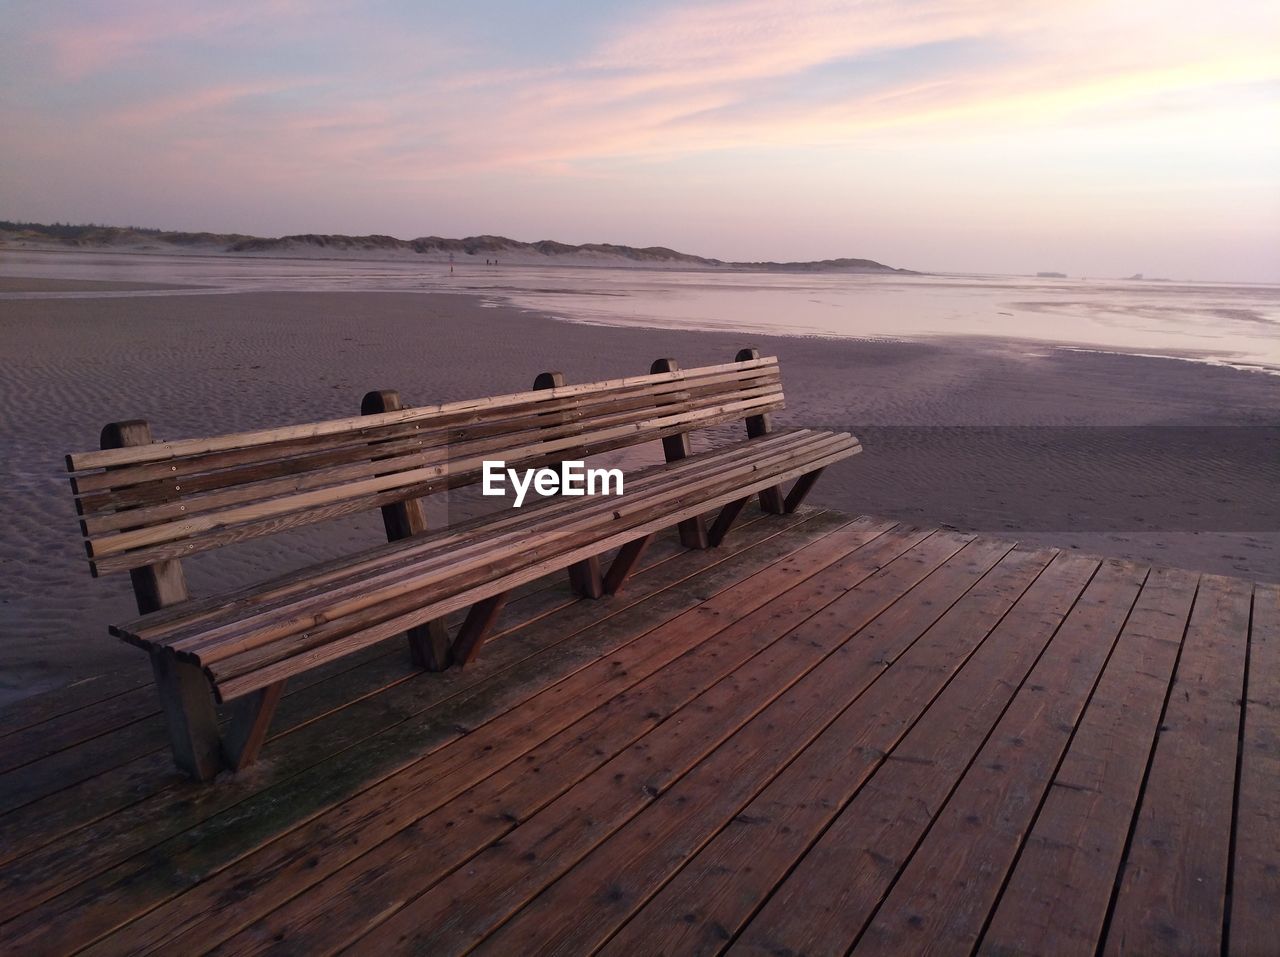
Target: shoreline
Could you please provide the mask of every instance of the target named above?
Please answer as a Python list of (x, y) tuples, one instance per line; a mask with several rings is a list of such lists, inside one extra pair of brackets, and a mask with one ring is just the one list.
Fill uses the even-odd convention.
[[(655, 357), (674, 356), (686, 367), (724, 361), (745, 345), (779, 356), (789, 402), (776, 423), (847, 429), (862, 437), (865, 453), (827, 471), (811, 497), (813, 504), (920, 524), (946, 525), (997, 537), (1258, 580), (1280, 581), (1280, 396), (1269, 378), (1196, 362), (1046, 348), (1034, 356), (1004, 341), (839, 339), (580, 323), (493, 301), (492, 295), (445, 292), (242, 292), (234, 296), (185, 292), (180, 296), (12, 299), (3, 301), (0, 330), (10, 347), (0, 359), (0, 404), (9, 418), (1, 504), (12, 519), (0, 533), (1, 701), (137, 663), (137, 653), (106, 635), (106, 622), (131, 613), (128, 580), (89, 578), (76, 531), (74, 508), (61, 465), (64, 453), (95, 447), (100, 426), (112, 419), (147, 418), (166, 439), (354, 415), (366, 390), (395, 387), (411, 405), (523, 390), (546, 368), (581, 382), (644, 372)], [(269, 548), (235, 547), (188, 563), (192, 594), (205, 594), (340, 551), (379, 544), (377, 515), (317, 526)], [(726, 426), (714, 438), (736, 438), (740, 431)], [(451, 500), (447, 508), (464, 513), (471, 503)], [(446, 518), (437, 502), (433, 522)]]

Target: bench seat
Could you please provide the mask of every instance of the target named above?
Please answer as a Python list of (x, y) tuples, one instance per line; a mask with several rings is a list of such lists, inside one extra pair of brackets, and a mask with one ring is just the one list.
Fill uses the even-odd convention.
[[(605, 592), (617, 592), (650, 535), (719, 507), (722, 511), (709, 536), (717, 545), (737, 513), (752, 495), (819, 470), (858, 451), (858, 441), (848, 434), (797, 430), (774, 432), (627, 475), (623, 496), (549, 499), (434, 532), (424, 533), (225, 595), (187, 601), (111, 627), (111, 633), (153, 652), (166, 651), (203, 669), (219, 701), (231, 700), (274, 686), (295, 675), (464, 608), (474, 606), (453, 644), (453, 662), (464, 665), (475, 657), (504, 595), (514, 587), (627, 544), (605, 578)], [(793, 510), (804, 492), (788, 503)]]
[[(846, 433), (774, 430), (770, 414), (786, 407), (778, 360), (744, 348), (732, 362), (685, 370), (672, 358), (654, 360), (647, 374), (571, 385), (560, 372), (541, 372), (527, 391), (409, 407), (393, 389), (366, 393), (357, 416), (157, 442), (146, 420), (113, 421), (102, 430), (99, 450), (71, 453), (66, 460), (90, 571), (95, 576), (129, 573), (139, 617), (110, 626), (111, 633), (148, 651), (177, 765), (203, 781), (252, 763), (266, 738), (271, 717), (289, 678), (400, 634), (415, 665), (432, 672), (473, 661), (513, 588), (566, 568), (573, 592), (592, 600), (618, 591), (654, 533), (675, 525), (686, 548), (716, 546), (751, 496), (758, 496), (763, 512), (776, 514), (797, 508), (825, 467), (861, 450)], [(623, 476), (625, 494), (557, 497), (442, 529), (429, 529), (425, 500), (431, 495), (481, 484), (493, 461), (512, 469), (549, 468), (659, 441), (666, 464)], [(388, 543), (221, 595), (191, 597), (183, 562), (195, 555), (378, 509)], [(691, 433), (744, 423), (747, 439), (694, 455)], [(456, 635), (446, 628), (446, 615), (470, 608)], [(230, 721), (221, 723), (214, 704), (229, 701)], [(617, 548), (611, 567), (602, 574), (601, 557)]]

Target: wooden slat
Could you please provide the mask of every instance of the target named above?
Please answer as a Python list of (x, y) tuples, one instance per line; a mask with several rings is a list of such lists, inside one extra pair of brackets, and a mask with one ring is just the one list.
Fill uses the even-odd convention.
[(970, 951), (1082, 712), (1133, 607), (1148, 571), (1146, 567), (1109, 561), (1104, 564), (1027, 679), (905, 867), (854, 950), (858, 953), (898, 954), (907, 949), (929, 946)]
[[(433, 617), (445, 614), (485, 597), (491, 586), (483, 585), (459, 593), (449, 598), (378, 623), (355, 634), (345, 636), (342, 642), (325, 644), (324, 625), (314, 630), (309, 639), (281, 644), (288, 658), (275, 658), (283, 650), (278, 646), (272, 649), (273, 664), (263, 667), (248, 653), (243, 660), (229, 658), (227, 668), (237, 676), (230, 679), (219, 677), (218, 688), (224, 699), (229, 699), (308, 668), (383, 640)], [(731, 492), (722, 492), (707, 500), (674, 508), (672, 512), (611, 534), (599, 540), (526, 566), (505, 576), (503, 582), (506, 587), (513, 587), (607, 549), (620, 547), (633, 538), (670, 527), (670, 523), (725, 503), (743, 490), (736, 489)], [(786, 481), (807, 466), (796, 466), (789, 471), (763, 473), (768, 477), (747, 483), (744, 490), (755, 491), (769, 481)], [(826, 465), (847, 457), (849, 451), (841, 450), (829, 454), (816, 464)]]
[[(866, 630), (859, 640), (875, 648), (890, 640), (886, 674), (754, 800), (731, 817), (723, 828), (658, 894), (643, 905), (601, 952), (614, 956), (645, 950), (674, 954), (715, 952), (734, 936), (906, 733), (921, 738), (929, 722), (951, 728), (956, 740), (991, 707), (987, 690), (1001, 678), (1018, 682), (1053, 629), (1051, 624), (1030, 628), (1031, 618), (1009, 620), (1006, 613), (1035, 574), (1032, 595), (1042, 598), (1044, 610), (1064, 615), (1095, 566), (1061, 558), (1047, 573), (1041, 571), (1053, 552), (1012, 552), (975, 585), (972, 576), (986, 558), (980, 551), (962, 562), (972, 546), (936, 572)], [(889, 766), (927, 774), (927, 765), (911, 762)], [(911, 724), (920, 710), (928, 710), (925, 727)], [(898, 678), (920, 693), (902, 692)], [(977, 688), (979, 709), (967, 694)]]
[(1201, 582), (1156, 742), (1105, 939), (1105, 953), (1206, 954), (1220, 951), (1224, 926), (1236, 765), (1252, 587), (1236, 580), (1205, 576)]
[[(185, 790), (147, 806), (150, 826), (139, 826), (137, 810), (131, 811), (136, 828), (104, 833), (88, 843), (84, 832), (68, 834), (60, 856), (16, 865), (0, 873), (0, 907), (45, 899), (72, 870), (83, 886), (50, 903), (46, 913), (57, 914), (63, 940), (83, 939), (89, 927), (101, 927), (103, 906), (110, 909), (109, 921), (127, 921), (134, 905), (149, 910), (162, 883), (173, 893), (188, 886), (193, 875), (205, 874), (348, 797), (417, 764), (423, 755), (494, 718), (539, 689), (548, 689), (547, 701), (563, 708), (574, 695), (589, 695), (578, 704), (587, 710), (647, 672), (643, 663), (663, 653), (662, 641), (639, 641), (656, 628), (697, 607), (701, 597), (737, 587), (744, 596), (763, 585), (753, 574), (783, 561), (807, 540), (792, 527), (790, 537), (771, 539), (726, 563), (695, 555), (673, 567), (656, 592), (614, 616), (607, 611), (611, 603), (575, 603), (563, 615), (500, 643), (493, 656), (469, 670), (456, 669), (423, 682), (404, 683), (370, 701), (354, 704), (291, 735), (291, 747), (236, 787), (205, 790), (194, 804)], [(822, 522), (817, 534), (840, 534), (838, 555), (887, 530), (892, 522)], [(439, 774), (452, 763), (429, 765), (401, 796), (422, 796), (441, 783)], [(526, 749), (534, 743), (519, 726), (500, 723), (491, 741)], [(501, 658), (506, 669), (522, 661), (521, 669), (500, 679), (488, 662)], [(697, 572), (687, 587), (665, 592), (664, 586), (685, 580), (675, 567)], [(778, 592), (794, 581), (789, 574), (776, 574)], [(686, 632), (702, 618), (695, 612), (685, 619)], [(146, 872), (146, 894), (137, 895), (141, 874)], [(751, 604), (740, 595), (728, 607)], [(333, 819), (356, 825), (344, 812)], [(442, 716), (437, 706), (454, 700)], [(108, 864), (115, 867), (88, 881)], [(544, 651), (532, 658), (530, 647)], [(246, 793), (264, 791), (246, 801)]]
[[(191, 600), (178, 609), (121, 624), (118, 630), (144, 641), (157, 641), (173, 633), (175, 623), (195, 624), (210, 617), (230, 611), (233, 606), (250, 600), (263, 603), (325, 587), (352, 575), (368, 573), (403, 562), (412, 561), (429, 551), (465, 541), (481, 530), (493, 532), (531, 526), (576, 509), (578, 504), (566, 499), (538, 502), (521, 509), (481, 516), (417, 538), (409, 543), (382, 545), (355, 556), (347, 556), (305, 568), (273, 580), (209, 598)], [(658, 465), (632, 473), (631, 486), (640, 490), (683, 479), (668, 466)], [(698, 467), (713, 468), (726, 457), (736, 454), (732, 448), (702, 454), (696, 463)]]
[[(371, 495), (392, 488), (417, 485), (460, 472), (479, 471), (487, 456), (468, 449), (462, 456), (446, 458), (431, 466), (418, 466), (384, 475), (374, 474), (386, 466), (380, 459), (362, 466), (372, 477), (341, 482), (334, 487), (308, 490), (261, 500), (252, 505), (223, 509), (207, 514), (192, 515), (179, 521), (90, 538), (90, 555), (96, 559), (143, 546), (192, 536), (202, 531), (271, 517), (348, 499)], [(601, 442), (648, 431), (700, 421), (704, 411), (677, 413), (671, 416), (653, 415), (635, 422), (556, 439), (533, 440), (524, 445), (505, 449), (503, 454), (510, 466), (567, 450), (584, 442)], [(713, 406), (704, 413), (716, 416), (770, 401), (766, 398)]]
[[(669, 501), (671, 494), (692, 484), (690, 479), (666, 475), (621, 499), (601, 498), (562, 515), (559, 508), (547, 508), (535, 522), (512, 526), (499, 517), (495, 520), (496, 534), (487, 534), (484, 524), (475, 526), (459, 537), (446, 534), (430, 548), (411, 545), (392, 563), (378, 563), (366, 571), (353, 574), (267, 602), (255, 595), (231, 608), (223, 623), (203, 622), (193, 628), (180, 620), (162, 634), (166, 645), (194, 652), (215, 642), (220, 643), (252, 630), (258, 635), (268, 626), (280, 634), (315, 626), (314, 616), (357, 611), (406, 592), (408, 587), (429, 585), (444, 579), (459, 580), (463, 573), (478, 569), (481, 574), (501, 556), (513, 561), (520, 553), (528, 555), (533, 547), (579, 538), (615, 515), (643, 515)], [(747, 474), (755, 463), (747, 462), (718, 474)], [(295, 617), (292, 625), (281, 617), (282, 611)], [(799, 447), (809, 447), (809, 439), (798, 437)], [(124, 626), (115, 632), (129, 634)]]
[[(691, 863), (676, 877), (680, 926), (690, 929), (688, 916), (698, 903), (724, 900), (731, 880), (733, 896), (746, 896), (762, 874), (779, 879), (828, 815), (837, 809), (835, 773), (855, 781), (910, 724), (912, 713), (923, 709), (968, 654), (1052, 557), (1052, 553), (1017, 553), (1002, 573), (1003, 602), (986, 601), (983, 616), (966, 622), (948, 610), (1010, 551), (1009, 543), (972, 542), (903, 596), (893, 608), (910, 609), (910, 617), (881, 613), (896, 620), (892, 627), (878, 627), (879, 617), (856, 635), (857, 654), (834, 655), (822, 664), (840, 683), (831, 695), (833, 705), (849, 702), (839, 716), (753, 798), (752, 790), (768, 777), (753, 759), (746, 769), (722, 764), (729, 753), (716, 752), (535, 899), (483, 943), (475, 954), (501, 954), (523, 949), (517, 942), (536, 941), (545, 952), (592, 953), (682, 864), (712, 837), (723, 853), (724, 824), (747, 840), (737, 844), (738, 856), (713, 852), (715, 870)], [(613, 953), (694, 953), (691, 940), (660, 940), (653, 925), (641, 923), (609, 943)], [(581, 910), (572, 902), (593, 898), (593, 907)], [(714, 920), (721, 931), (730, 927), (720, 913)], [(904, 670), (903, 683), (895, 684), (890, 677)], [(605, 886), (611, 889), (603, 899), (594, 892)], [(784, 852), (778, 843), (794, 846)]]
[[(764, 548), (759, 554), (730, 564), (721, 572), (701, 576), (675, 595), (640, 604), (616, 620), (616, 626), (597, 630), (619, 648), (549, 688), (508, 717), (476, 728), (454, 752), (411, 763), (375, 787), (364, 786), (360, 796), (300, 829), (274, 829), (276, 840), (240, 865), (193, 889), (172, 908), (147, 919), (148, 936), (165, 954), (205, 949), (254, 917), (265, 913), (360, 852), (386, 828), (389, 834), (420, 814), (424, 801), (442, 801), (485, 778), (496, 764), (511, 760), (538, 744), (540, 734), (554, 734), (703, 641), (722, 618), (725, 628), (817, 571), (887, 532), (893, 523), (862, 521), (835, 530), (797, 552), (795, 544)], [(71, 927), (58, 929), (62, 940), (83, 940), (90, 926), (102, 927), (102, 906), (107, 902), (114, 910), (109, 919), (118, 923), (128, 918), (128, 892), (138, 879), (129, 871), (115, 879), (130, 883), (87, 886), (79, 896), (82, 910)], [(189, 885), (198, 863), (208, 857), (208, 845), (196, 844), (197, 858), (156, 854), (152, 865), (164, 873), (172, 893)], [(655, 720), (639, 710), (618, 712), (620, 727), (638, 735)], [(237, 892), (245, 874), (272, 874), (270, 882), (253, 881), (258, 892), (247, 897)], [(718, 651), (732, 659), (744, 638), (738, 633)], [(577, 603), (574, 610), (599, 616), (605, 603)], [(233, 909), (208, 906), (226, 895), (237, 901)], [(714, 552), (687, 557), (695, 565), (708, 564)], [(350, 774), (331, 772), (315, 780), (342, 781)], [(243, 844), (239, 829), (226, 833), (222, 839)], [(588, 752), (601, 738), (595, 733), (581, 744)], [(313, 852), (322, 843), (332, 852), (318, 857)], [(433, 681), (471, 673), (454, 671)], [(136, 905), (150, 909), (150, 894)], [(409, 745), (409, 736), (401, 735), (400, 749)], [(893, 547), (900, 551), (910, 543), (900, 540)], [(800, 603), (792, 614), (802, 613), (807, 603)], [(249, 807), (247, 820), (258, 820)], [(698, 595), (712, 602), (702, 607)], [(124, 949), (142, 950), (136, 942)]]
[(761, 953), (788, 946), (808, 952), (845, 952), (859, 935), (923, 835), (1021, 686), (1043, 687), (1038, 678), (1060, 671), (1087, 637), (1113, 620), (1117, 631), (1128, 605), (1116, 610), (1118, 579), (1105, 569), (1093, 578), (1097, 562), (1061, 554), (1022, 596), (930, 710), (817, 841), (741, 933), (736, 948), (744, 953)]
[[(682, 660), (668, 680), (654, 683), (655, 695), (670, 683), (687, 690), (688, 699), (658, 724), (632, 716), (624, 724), (623, 744), (647, 730), (641, 739), (616, 755), (593, 756), (602, 731), (572, 735), (558, 744), (574, 748), (553, 774), (518, 765), (497, 787), (488, 784), (473, 798), (465, 795), (382, 844), (225, 945), (228, 953), (268, 942), (281, 933), (298, 952), (341, 946), (388, 914), (395, 904), (414, 901), (376, 931), (390, 940), (403, 929), (414, 938), (399, 946), (445, 953), (464, 948), (457, 934), (492, 908), (509, 909), (509, 897), (521, 892), (514, 882), (539, 869), (570, 866), (580, 842), (592, 842), (593, 829), (602, 837), (652, 800), (686, 769), (781, 695), (842, 639), (836, 631), (813, 629), (794, 639), (782, 638), (811, 616), (814, 598), (829, 607), (843, 599), (843, 614), (829, 617), (854, 631), (861, 616), (871, 617), (893, 601), (899, 583), (915, 581), (964, 544), (962, 538), (915, 532), (884, 543), (879, 558), (858, 553), (796, 589), (808, 597), (788, 593), (698, 647), (700, 665)], [(449, 878), (437, 884), (424, 896), (420, 892), (480, 850), (466, 865), (474, 892), (455, 897)], [(733, 675), (716, 682), (684, 680), (692, 668), (708, 666)], [(415, 851), (421, 826), (440, 834), (429, 860)], [(652, 699), (635, 693), (626, 714), (642, 716), (654, 705)], [(913, 539), (921, 542), (876, 573), (878, 565)], [(702, 616), (701, 631), (720, 622), (720, 617)], [(381, 943), (360, 941), (357, 949), (380, 949)], [(563, 794), (565, 786), (577, 779), (580, 786)], [(447, 820), (456, 822), (452, 829), (437, 826)], [(583, 822), (580, 809), (595, 823)]]
[[(103, 738), (87, 732), (74, 740), (58, 740), (53, 727), (48, 755), (19, 775), (0, 776), (0, 863), (28, 852), (41, 841), (53, 841), (70, 827), (82, 827), (136, 801), (143, 801), (173, 785), (173, 781), (150, 759), (163, 743), (163, 732), (150, 721), (136, 720), (157, 714), (154, 691), (146, 685), (145, 703), (134, 717), (134, 724)], [(754, 555), (775, 547), (776, 537), (796, 534), (796, 528), (823, 528), (834, 520), (817, 511), (800, 517), (800, 522), (764, 522), (757, 514), (725, 553), (714, 561), (686, 559), (674, 566), (670, 560), (683, 554), (678, 542), (664, 536), (645, 556), (643, 574), (631, 592), (598, 613), (589, 614), (559, 588), (530, 585), (508, 609), (519, 636), (509, 638), (515, 645), (540, 632), (539, 620), (549, 614), (562, 623), (555, 632), (557, 641), (569, 639), (577, 627), (607, 620), (650, 595), (708, 567), (736, 567), (745, 548), (752, 547)], [(374, 654), (355, 655), (327, 667), (316, 669), (290, 682), (277, 725), (279, 733), (336, 712), (378, 689), (386, 690), (409, 677), (393, 648)], [(295, 736), (290, 754), (307, 750)], [(374, 731), (378, 724), (366, 717), (358, 722)], [(503, 656), (510, 644), (503, 644), (494, 653)], [(2, 814), (25, 803), (20, 812)]]
[(1277, 905), (1280, 900), (1280, 586), (1259, 584), (1254, 589), (1235, 831), (1230, 914), (1226, 953), (1233, 955), (1263, 954), (1277, 945), (1275, 922)]
[[(655, 405), (654, 395), (614, 398), (590, 407), (565, 399), (548, 405), (572, 407), (550, 412), (543, 404), (517, 419), (470, 414), (445, 426), (435, 422), (428, 430), (419, 425), (373, 430), (343, 438), (341, 443), (310, 441), (301, 448), (288, 444), (213, 454), (72, 477), (78, 513), (88, 516), (108, 510), (169, 502), (176, 497), (367, 460), (370, 444), (376, 444), (387, 454), (407, 455), (454, 444), (518, 434), (535, 417), (545, 425), (565, 425), (565, 435), (583, 431), (602, 420), (627, 421), (620, 413), (641, 414)], [(661, 394), (664, 399), (687, 403), (699, 398), (704, 405), (726, 395), (742, 398), (781, 389), (775, 372), (767, 376), (738, 382), (730, 392), (714, 385), (701, 384)]]
[[(165, 618), (159, 631), (154, 623), (144, 620), (114, 628), (114, 632), (196, 653), (202, 647), (271, 622), (278, 625), (281, 609), (300, 617), (296, 623), (301, 629), (313, 625), (313, 614), (331, 615), (370, 606), (393, 594), (379, 589), (399, 589), (408, 579), (428, 585), (432, 572), (456, 577), (465, 570), (493, 563), (496, 549), (517, 545), (523, 553), (531, 547), (590, 527), (625, 501), (628, 509), (645, 509), (674, 489), (684, 488), (692, 481), (681, 473), (657, 474), (620, 500), (603, 498), (573, 505), (567, 500), (548, 503), (524, 521), (513, 518), (522, 512), (499, 513), (458, 533), (449, 531), (388, 554), (389, 561), (361, 562), (306, 589), (293, 589), (269, 601), (262, 593), (251, 593), (242, 600), (224, 605), (228, 623), (221, 627), (210, 624), (202, 613), (197, 620)], [(785, 449), (800, 447), (813, 441), (798, 433)], [(749, 471), (755, 459), (749, 459), (723, 474), (736, 474), (737, 470)], [(345, 599), (353, 599), (352, 604), (340, 604)]]
[[(443, 870), (405, 877), (396, 896), (408, 904), (371, 929), (350, 937), (357, 947), (374, 952), (393, 945), (411, 951), (462, 952), (477, 943), (500, 921), (646, 807), (714, 751), (723, 788), (732, 772), (747, 783), (784, 765), (842, 710), (841, 670), (817, 667), (856, 632), (968, 542), (964, 537), (939, 533), (931, 537), (831, 603), (744, 664), (732, 678), (711, 686), (673, 717), (588, 776), (579, 785), (502, 836), (501, 841), (485, 840), (463, 868), (443, 877)], [(433, 877), (442, 879), (415, 898)], [(372, 915), (359, 923), (375, 923), (382, 915)]]
[(1151, 573), (1086, 710), (991, 919), (980, 948), (981, 953), (1093, 954), (1100, 938), (1145, 771), (1195, 593), (1197, 574), (1158, 568)]
[[(744, 725), (641, 801), (637, 815), (616, 817), (603, 766), (677, 720), (711, 675), (691, 662), (765, 653), (752, 637), (769, 611), (752, 611), (703, 651), (702, 635), (737, 603), (698, 608), (708, 586), (696, 581), (637, 605), (625, 638), (611, 623), (562, 642), (562, 621), (577, 630), (613, 602), (573, 603), (536, 624), (537, 645), (523, 645), (525, 629), (507, 635), (476, 663), (490, 678), (441, 692), (449, 674), (400, 682), (327, 717), (287, 716), (288, 748), (269, 747), (259, 768), (201, 793), (175, 787), (73, 833), (62, 792), (30, 811), (51, 810), (58, 850), (25, 855), (19, 869), (0, 869), (0, 947), (18, 953), (177, 953), (266, 949), (327, 952), (359, 939), (365, 925), (422, 890), (446, 916), (416, 924), (425, 937), (403, 943), (441, 953), (478, 943), (485, 953), (517, 940), (519, 952), (590, 952), (606, 938), (609, 952), (718, 952), (749, 941), (793, 877), (807, 870), (838, 882), (870, 876), (882, 901), (928, 844), (981, 742), (983, 721), (992, 726), (1036, 654), (1038, 620), (1024, 611), (1030, 590), (948, 680), (948, 655), (963, 657), (973, 635), (956, 617), (978, 588), (950, 609), (937, 577), (956, 567), (954, 561), (933, 571), (808, 674), (840, 679), (812, 707), (834, 709), (858, 691), (853, 676), (867, 666), (889, 669), (806, 745), (793, 735), (789, 714)], [(1235, 906), (1254, 884), (1245, 855), (1254, 843), (1259, 868), (1275, 860), (1268, 829), (1247, 837), (1250, 708), (1256, 700), (1257, 636), (1250, 634), (1243, 666), (1244, 712), (1235, 780), (1219, 790), (1237, 803), (1219, 950), (1231, 954)], [(1054, 802), (1075, 759), (1128, 666), (1152, 663), (1125, 650), (1154, 601), (1155, 573), (1102, 673), (1019, 851), (989, 927), (994, 929)], [(612, 659), (570, 697), (548, 696), (540, 712), (478, 738), (477, 730), (561, 681), (621, 641), (630, 641), (631, 656)], [(645, 653), (662, 632), (635, 637), (659, 619), (670, 621), (678, 604), (688, 616), (685, 656), (647, 670)], [(1009, 865), (966, 838), (954, 848), (991, 863), (972, 868), (975, 915), (991, 908), (990, 886)], [(420, 778), (359, 813), (350, 800), (428, 752), (434, 756)], [(829, 834), (853, 813), (867, 851), (849, 845), (824, 869), (811, 862)], [(90, 822), (130, 779), (107, 776), (63, 793), (83, 795)], [(587, 840), (576, 817), (556, 829), (544, 809), (576, 806), (593, 820), (600, 809), (608, 816)], [(435, 880), (440, 869), (477, 863), (475, 883), (453, 876), (458, 920)], [(1107, 758), (1109, 781), (1134, 774), (1119, 750)], [(541, 819), (550, 839), (529, 847), (524, 829)], [(640, 925), (668, 898), (671, 924)], [(485, 862), (516, 842), (512, 869)], [(498, 681), (490, 662), (511, 669), (513, 648), (526, 663)], [(803, 617), (813, 605), (812, 595), (781, 603)], [(869, 803), (862, 795), (884, 794), (895, 779), (896, 803)], [(844, 921), (844, 899), (812, 924)], [(1251, 631), (1265, 619), (1260, 588), (1255, 590)], [(790, 576), (795, 554), (776, 569), (783, 595)], [(868, 765), (872, 775), (846, 804), (844, 795)], [(1265, 922), (1270, 898), (1264, 885), (1254, 905)], [(880, 643), (892, 639), (911, 644), (904, 658)], [(892, 721), (915, 722), (895, 746)], [(1149, 692), (1131, 701), (1149, 722)], [(356, 681), (335, 696), (373, 694)], [(9, 853), (4, 817), (0, 817), (0, 857)], [(915, 639), (921, 626), (941, 613), (949, 616)], [(977, 842), (990, 840), (992, 827), (974, 827)], [(334, 830), (309, 830), (320, 814)], [(617, 785), (653, 784), (645, 774)], [(931, 701), (929, 682), (946, 682)], [(713, 558), (712, 550), (678, 560)], [(660, 749), (654, 765), (670, 768)], [(737, 599), (755, 594), (745, 582)], [(821, 949), (792, 939), (805, 952)]]
[(667, 374), (636, 376), (598, 382), (572, 385), (544, 391), (530, 391), (417, 407), (369, 418), (357, 416), (323, 422), (274, 428), (214, 437), (156, 443), (135, 449), (106, 450), (71, 454), (67, 456), (69, 472), (149, 462), (166, 461), (183, 456), (223, 450), (246, 448), (296, 439), (303, 439), (371, 429), (379, 426), (421, 421), (443, 413), (472, 411), (604, 392), (612, 389), (664, 384), (719, 373), (744, 371), (778, 364), (776, 358), (770, 357), (752, 362), (730, 363)]
[[(150, 547), (122, 556), (104, 558), (90, 562), (96, 572), (113, 572), (129, 566), (140, 559), (153, 560), (186, 555), (284, 530), (368, 510), (412, 496), (421, 496), (448, 489), (474, 484), (480, 474), (479, 464), (483, 459), (476, 459), (473, 467), (444, 468), (437, 479), (399, 487), (364, 497), (294, 512), (286, 508), (284, 517), (237, 525), (222, 531), (208, 532), (198, 537)], [(631, 437), (601, 442), (580, 452), (585, 456), (630, 445)], [(546, 465), (555, 460), (553, 453), (548, 452), (518, 463), (523, 467), (535, 468)], [(724, 418), (732, 419), (734, 414), (726, 414)], [(666, 428), (653, 436), (658, 438)]]
[[(118, 571), (142, 563), (183, 556), (272, 533), (367, 510), (399, 500), (475, 482), (485, 458), (480, 458), (411, 470), (391, 476), (355, 482), (346, 487), (309, 492), (174, 523), (161, 528), (126, 532), (103, 539), (110, 554), (103, 557), (98, 542), (93, 543), (91, 566), (99, 573)], [(703, 412), (593, 433), (591, 445), (574, 447), (581, 437), (545, 442), (510, 451), (522, 467), (536, 467), (550, 463), (570, 447), (586, 456), (626, 446), (638, 435), (649, 433), (650, 439), (684, 429), (718, 424), (738, 418), (745, 411), (736, 402)], [(740, 404), (748, 408), (758, 407), (755, 401)]]
[[(421, 467), (482, 456), (505, 458), (509, 449), (518, 449), (531, 442), (579, 437), (589, 439), (596, 431), (649, 421), (655, 412), (651, 404), (623, 414), (600, 415), (587, 422), (549, 423), (534, 416), (503, 428), (495, 434), (475, 437), (452, 431), (431, 441), (420, 439), (403, 449), (382, 443), (362, 443), (350, 449), (337, 464), (309, 459), (289, 460), (289, 469), (267, 469), (268, 473), (286, 472), (281, 476), (246, 470), (234, 473), (220, 472), (165, 482), (164, 487), (135, 496), (114, 495), (110, 503), (113, 509), (89, 514), (90, 500), (81, 499), (86, 511), (81, 520), (82, 531), (92, 539), (111, 531), (147, 527), (255, 501), (262, 501), (385, 474), (397, 474)], [(674, 403), (663, 414), (690, 414), (724, 405), (721, 394), (708, 397)], [(735, 401), (764, 400), (781, 397), (781, 390), (775, 386), (735, 392)], [(136, 502), (163, 495), (164, 502), (133, 508)], [(211, 491), (197, 490), (198, 485), (211, 486)]]

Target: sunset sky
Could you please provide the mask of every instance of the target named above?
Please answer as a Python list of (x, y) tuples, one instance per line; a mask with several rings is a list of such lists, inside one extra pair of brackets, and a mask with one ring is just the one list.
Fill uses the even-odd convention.
[(140, 225), (275, 235), (302, 232), (383, 233), (399, 236), (501, 234), (519, 239), (661, 245), (724, 259), (811, 259), (856, 255), (917, 269), (1021, 273), (1055, 269), (1077, 275), (1280, 281), (1280, 4), (1274, 0), (1207, 2), (962, 0), (899, 2), (494, 2), (64, 2), (0, 0), (0, 218)]

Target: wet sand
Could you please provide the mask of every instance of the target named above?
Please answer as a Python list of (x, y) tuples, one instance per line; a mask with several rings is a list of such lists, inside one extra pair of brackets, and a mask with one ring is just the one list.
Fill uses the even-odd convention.
[[(96, 448), (99, 428), (110, 419), (147, 418), (162, 439), (207, 434), (353, 414), (370, 388), (397, 388), (409, 405), (526, 389), (540, 370), (558, 369), (574, 382), (645, 372), (656, 356), (675, 356), (685, 367), (727, 360), (744, 344), (780, 356), (789, 405), (777, 423), (850, 429), (862, 437), (866, 453), (828, 471), (810, 499), (816, 504), (1216, 573), (1280, 581), (1280, 389), (1274, 376), (1188, 362), (1065, 350), (1000, 340), (862, 341), (597, 326), (564, 322), (512, 308), (483, 308), (478, 299), (445, 294), (300, 292), (0, 301), (0, 415), (4, 423), (0, 541), (0, 703), (111, 669), (139, 667), (141, 654), (106, 635), (106, 623), (132, 612), (128, 576), (89, 578), (62, 463), (64, 452)], [(372, 514), (198, 557), (187, 564), (192, 592), (198, 595), (379, 541), (381, 520)], [(12, 289), (86, 291), (83, 283), (14, 280)], [(473, 498), (432, 504), (438, 520), (473, 509)], [(656, 448), (627, 458), (631, 467), (656, 459)]]

